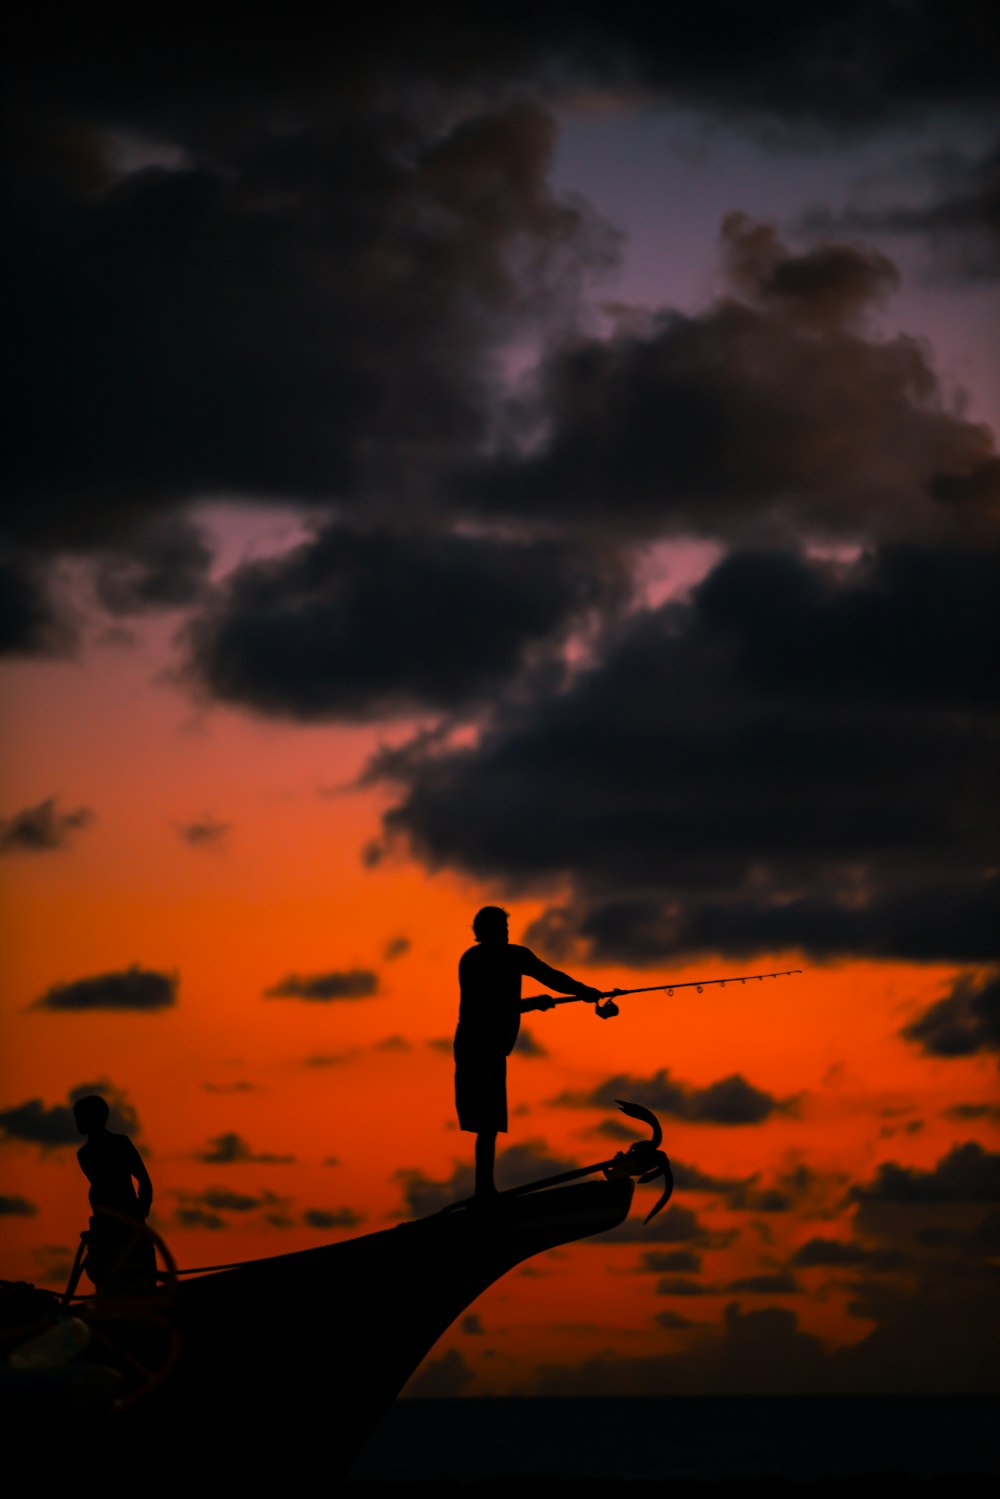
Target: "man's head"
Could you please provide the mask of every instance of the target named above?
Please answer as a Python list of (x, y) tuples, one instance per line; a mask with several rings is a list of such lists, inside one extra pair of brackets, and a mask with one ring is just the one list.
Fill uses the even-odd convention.
[(506, 943), (509, 937), (508, 914), (504, 909), (494, 906), (486, 906), (479, 910), (473, 921), (473, 929), (476, 939), (481, 943)]
[(77, 1101), (72, 1107), (78, 1131), (83, 1135), (89, 1135), (105, 1127), (109, 1117), (110, 1110), (105, 1100), (100, 1095), (87, 1095)]

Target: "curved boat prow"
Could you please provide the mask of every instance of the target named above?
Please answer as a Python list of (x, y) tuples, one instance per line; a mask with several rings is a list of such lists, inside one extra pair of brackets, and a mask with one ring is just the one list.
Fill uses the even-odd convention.
[(209, 1397), (217, 1423), (220, 1397), (232, 1407), (229, 1418), (268, 1436), (268, 1445), (299, 1474), (345, 1472), (379, 1419), (447, 1328), (491, 1285), (517, 1265), (544, 1251), (612, 1229), (627, 1218), (635, 1185), (628, 1179), (582, 1183), (501, 1201), (494, 1207), (429, 1217), (338, 1244), (255, 1262), (187, 1283), (179, 1289), (178, 1301), (191, 1352), (166, 1394), (183, 1399), (187, 1422)]
[[(85, 1417), (85, 1440), (111, 1443), (125, 1471), (154, 1468), (161, 1492), (171, 1494), (197, 1470), (203, 1482), (242, 1483), (275, 1495), (301, 1492), (306, 1483), (343, 1477), (382, 1415), (448, 1327), (505, 1273), (542, 1252), (612, 1230), (628, 1217), (635, 1181), (665, 1181), (654, 1214), (668, 1198), (673, 1184), (655, 1116), (638, 1106), (622, 1105), (623, 1111), (650, 1124), (654, 1138), (637, 1142), (611, 1159), (512, 1189), (488, 1200), (453, 1204), (450, 1210), (354, 1239), (211, 1272), (137, 1299), (133, 1320), (139, 1350), (164, 1327), (172, 1340), (169, 1377), (146, 1381), (143, 1398), (110, 1399)], [(119, 1317), (129, 1329), (127, 1298), (120, 1298)], [(100, 1297), (89, 1315), (98, 1336)], [(600, 1170), (604, 1180), (579, 1180)], [(129, 1367), (129, 1349), (119, 1348)]]

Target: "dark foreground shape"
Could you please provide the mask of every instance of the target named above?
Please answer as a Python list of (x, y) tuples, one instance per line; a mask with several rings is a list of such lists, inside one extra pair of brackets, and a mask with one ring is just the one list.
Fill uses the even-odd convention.
[[(67, 1478), (100, 1455), (122, 1479), (139, 1476), (143, 1494), (207, 1491), (216, 1484), (256, 1495), (303, 1494), (309, 1484), (343, 1478), (378, 1420), (443, 1332), (481, 1293), (513, 1267), (538, 1253), (615, 1227), (627, 1217), (634, 1189), (630, 1178), (579, 1184), (507, 1200), (500, 1206), (431, 1217), (335, 1245), (253, 1262), (178, 1285), (172, 1290), (172, 1323), (180, 1333), (182, 1347), (169, 1375), (123, 1412), (92, 1399), (34, 1400), (25, 1383), (19, 1401), (24, 1419), (19, 1424), (28, 1467), (44, 1452), (47, 1482), (53, 1482), (53, 1442), (58, 1441), (67, 1455)], [(17, 1381), (7, 1378), (5, 1395)]]

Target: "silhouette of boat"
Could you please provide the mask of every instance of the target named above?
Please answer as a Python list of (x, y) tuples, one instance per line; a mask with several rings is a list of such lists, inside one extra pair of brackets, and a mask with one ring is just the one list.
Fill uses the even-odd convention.
[[(628, 1217), (636, 1175), (650, 1177), (655, 1157), (664, 1163), (669, 1196), (669, 1162), (646, 1140), (603, 1165), (607, 1179), (502, 1194), (493, 1208), (469, 1205), (340, 1243), (245, 1263), (184, 1282), (174, 1280), (148, 1297), (90, 1298), (21, 1330), (12, 1339), (22, 1367), (3, 1371), (3, 1389), (19, 1401), (21, 1438), (32, 1450), (62, 1426), (72, 1451), (73, 1434), (133, 1474), (141, 1473), (165, 1492), (192, 1481), (251, 1484), (253, 1492), (281, 1493), (343, 1476), (389, 1405), (452, 1322), (505, 1273), (539, 1253), (615, 1228)], [(92, 1334), (86, 1358), (67, 1355), (59, 1364), (30, 1356), (46, 1338), (68, 1338), (71, 1324)]]

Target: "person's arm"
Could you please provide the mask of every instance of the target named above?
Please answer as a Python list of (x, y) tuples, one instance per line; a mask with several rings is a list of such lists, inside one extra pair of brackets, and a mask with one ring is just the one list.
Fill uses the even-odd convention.
[[(522, 948), (522, 972), (561, 994), (572, 994), (589, 1002), (598, 1002), (601, 996), (599, 991), (546, 964), (527, 948)], [(530, 1000), (521, 1003), (521, 1012), (526, 1013), (532, 1010), (553, 1008), (552, 1003), (540, 1003)]]
[(140, 1154), (134, 1144), (130, 1141), (131, 1158), (130, 1163), (130, 1172), (138, 1185), (138, 1200), (141, 1212), (144, 1218), (148, 1216), (151, 1208), (153, 1193), (152, 1182)]

